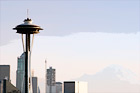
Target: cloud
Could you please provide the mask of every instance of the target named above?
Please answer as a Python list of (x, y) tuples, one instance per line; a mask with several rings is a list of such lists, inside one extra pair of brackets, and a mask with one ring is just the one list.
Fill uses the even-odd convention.
[[(19, 24), (24, 20), (26, 13), (26, 8), (30, 9), (30, 16), (34, 21), (35, 24), (39, 24), (44, 30), (38, 35), (45, 36), (65, 36), (70, 35), (75, 33), (86, 32), (92, 32), (113, 33), (127, 33), (125, 34), (132, 33), (136, 33), (140, 31), (139, 28), (140, 23), (139, 22), (139, 0), (129, 1), (115, 0), (95, 1), (91, 0), (87, 1), (83, 0), (71, 1), (49, 1), (43, 1), (45, 0), (39, 1), (35, 1), (35, 2), (31, 0), (27, 1), (16, 1), (18, 0), (12, 1), (6, 1), (6, 2), (3, 0), (1, 4), (1, 12), (0, 17), (1, 15), (1, 20), (0, 27), (1, 25), (0, 32), (0, 46), (9, 43), (11, 40), (19, 38), (18, 37), (13, 30), (13, 32), (11, 32), (12, 28)], [(37, 14), (36, 11), (40, 11)], [(36, 6), (40, 6), (41, 7), (36, 7)]]

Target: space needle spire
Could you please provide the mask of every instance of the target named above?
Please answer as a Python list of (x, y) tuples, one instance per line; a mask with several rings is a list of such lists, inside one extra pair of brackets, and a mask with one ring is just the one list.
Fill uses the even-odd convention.
[[(13, 30), (17, 30), (16, 34), (17, 33), (18, 33), (22, 35), (22, 38), (24, 33), (26, 39), (25, 44), (26, 42), (26, 50), (23, 49), (25, 53), (25, 93), (28, 93), (30, 91), (28, 90), (29, 88), (28, 74), (28, 70), (29, 56), (30, 54), (28, 53), (31, 53), (30, 44), (30, 37), (33, 33), (34, 36), (34, 34), (38, 34), (39, 32), (39, 30), (43, 30), (40, 26), (32, 24), (32, 20), (28, 18), (28, 9), (27, 12), (27, 19), (25, 19), (23, 24), (18, 25), (14, 28), (13, 29)], [(24, 43), (24, 42), (22, 39), (23, 45)], [(24, 45), (23, 46), (24, 49)]]

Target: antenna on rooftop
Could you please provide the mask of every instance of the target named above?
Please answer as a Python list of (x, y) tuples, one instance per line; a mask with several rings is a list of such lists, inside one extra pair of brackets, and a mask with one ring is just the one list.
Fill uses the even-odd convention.
[(45, 64), (45, 93), (47, 93), (47, 59), (46, 57)]
[(32, 77), (34, 77), (34, 69), (32, 69)]
[(27, 9), (27, 18), (29, 18), (29, 9)]

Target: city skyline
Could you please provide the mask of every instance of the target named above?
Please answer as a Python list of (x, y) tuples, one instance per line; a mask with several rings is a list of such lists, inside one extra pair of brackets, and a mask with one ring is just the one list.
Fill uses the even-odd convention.
[[(32, 57), (32, 68), (35, 72), (35, 76), (37, 76), (41, 92), (45, 91), (43, 83), (43, 79), (45, 82), (45, 60), (47, 59), (48, 66), (52, 66), (57, 69), (56, 77), (56, 81), (62, 81), (75, 79), (80, 77), (85, 74), (92, 75), (97, 73), (104, 68), (112, 64), (117, 64), (132, 71), (140, 79), (140, 31), (139, 12), (140, 8), (138, 3), (140, 3), (138, 0), (130, 1), (132, 0), (124, 1), (63, 1), (35, 1), (33, 4), (33, 1), (16, 1), (1, 1), (0, 28), (0, 65), (7, 64), (11, 66), (11, 80), (15, 86), (16, 82), (16, 75), (17, 61), (17, 57), (23, 53), (22, 49), (21, 36), (16, 35), (15, 31), (11, 29), (22, 22), (26, 17), (26, 13), (27, 7), (29, 10), (29, 18), (33, 19), (34, 23), (39, 25), (45, 29), (40, 34), (35, 36)], [(66, 73), (72, 71), (74, 73)], [(24, 7), (18, 7), (22, 5)]]

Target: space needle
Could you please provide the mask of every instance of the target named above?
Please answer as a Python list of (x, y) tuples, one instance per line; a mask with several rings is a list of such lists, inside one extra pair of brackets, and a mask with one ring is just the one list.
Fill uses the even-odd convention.
[[(25, 83), (24, 81), (25, 85), (25, 93), (28, 93), (29, 91), (29, 82), (28, 78), (29, 80), (28, 73), (28, 66), (29, 68), (28, 63), (30, 66), (31, 62), (30, 64), (31, 56), (32, 47), (34, 36), (34, 34), (38, 34), (39, 32), (39, 30), (43, 30), (40, 26), (32, 24), (32, 20), (31, 19), (27, 17), (27, 19), (25, 19), (23, 24), (18, 25), (14, 28), (13, 29), (13, 30), (17, 30), (17, 32), (15, 32), (21, 34), (22, 38), (23, 50), (25, 53), (25, 78), (24, 76), (25, 80)], [(33, 35), (32, 38), (32, 43), (30, 46), (30, 36)], [(27, 41), (24, 42), (23, 35), (25, 35), (25, 40)], [(26, 43), (26, 47), (25, 49), (24, 44), (25, 43)]]

